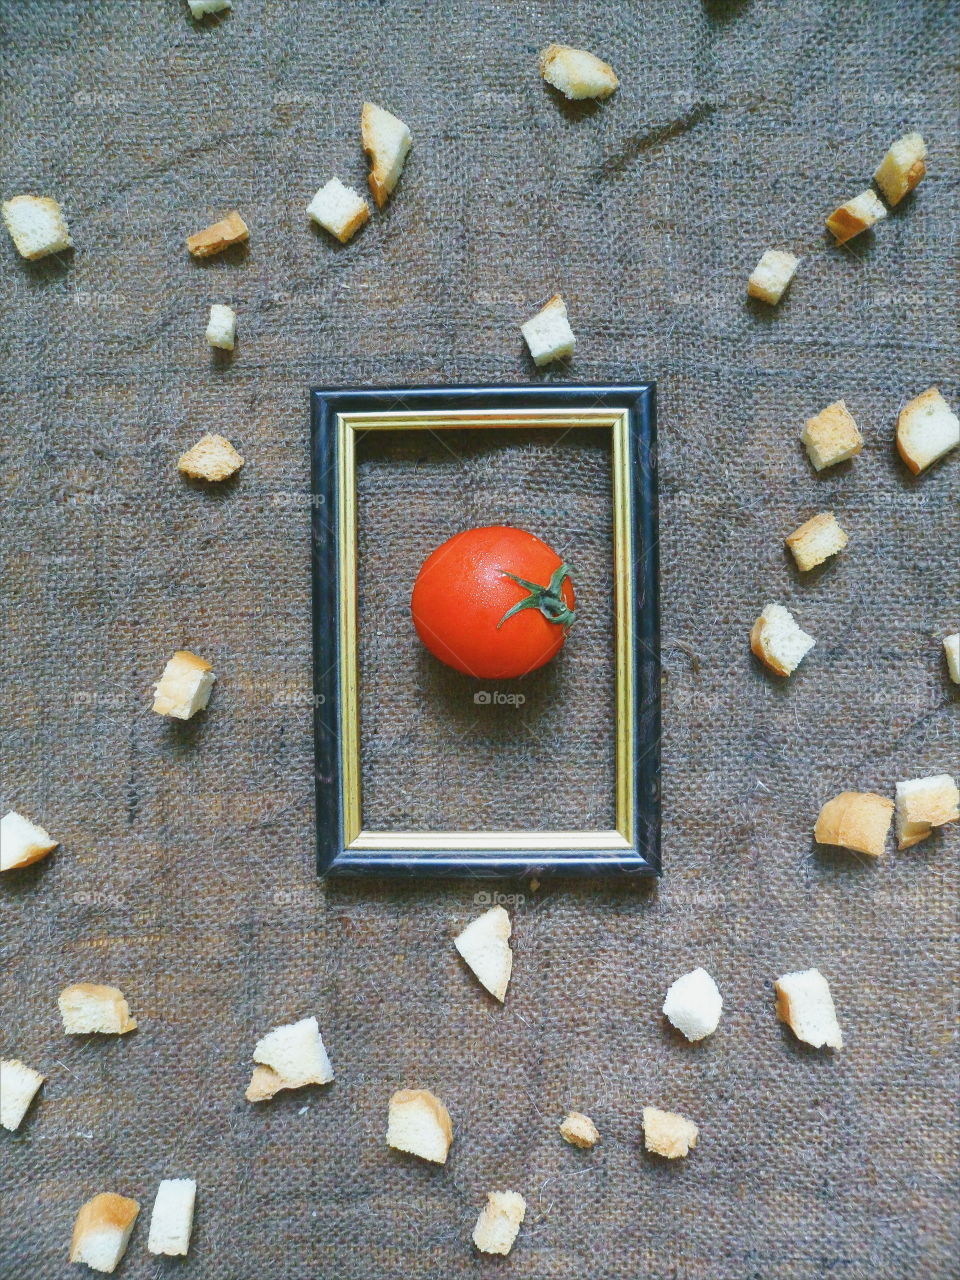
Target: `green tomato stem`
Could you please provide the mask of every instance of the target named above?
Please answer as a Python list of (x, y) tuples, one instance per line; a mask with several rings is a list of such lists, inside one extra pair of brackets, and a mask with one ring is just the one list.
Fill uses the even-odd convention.
[(528, 590), (529, 594), (508, 610), (497, 625), (498, 631), (509, 618), (523, 610), (534, 608), (539, 610), (546, 619), (552, 623), (563, 626), (565, 631), (569, 630), (576, 618), (576, 610), (571, 610), (563, 597), (562, 588), (563, 582), (570, 577), (571, 571), (567, 564), (562, 564), (552, 575), (547, 587), (526, 580), (503, 570), (504, 575)]

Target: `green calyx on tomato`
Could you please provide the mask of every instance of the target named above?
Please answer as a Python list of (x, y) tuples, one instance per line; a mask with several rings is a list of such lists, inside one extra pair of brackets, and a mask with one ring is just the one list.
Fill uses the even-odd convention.
[(576, 610), (569, 608), (562, 594), (562, 585), (571, 575), (571, 568), (565, 562), (555, 570), (546, 586), (538, 585), (505, 570), (503, 575), (528, 590), (529, 594), (514, 605), (506, 612), (497, 624), (497, 630), (500, 630), (508, 619), (525, 609), (538, 609), (549, 622), (562, 626), (565, 632), (569, 630), (576, 618)]

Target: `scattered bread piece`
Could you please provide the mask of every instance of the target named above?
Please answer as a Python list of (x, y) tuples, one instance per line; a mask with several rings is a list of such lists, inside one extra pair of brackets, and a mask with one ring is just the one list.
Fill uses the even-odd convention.
[(537, 314), (520, 327), (536, 366), (542, 366), (554, 360), (571, 355), (576, 345), (576, 340), (568, 321), (567, 310), (561, 295), (555, 294)]
[(250, 231), (237, 211), (232, 211), (223, 219), (187, 238), (186, 244), (190, 253), (195, 257), (204, 258), (221, 252), (235, 244), (248, 240)]
[(646, 1150), (669, 1159), (683, 1158), (697, 1145), (699, 1134), (698, 1125), (678, 1114), (665, 1111), (652, 1107), (643, 1107), (643, 1127)]
[(453, 1135), (451, 1120), (448, 1112), (440, 1100), (427, 1090), (399, 1090), (390, 1098), (386, 1141), (389, 1146), (439, 1164), (445, 1164)]
[(795, 273), (800, 260), (794, 255), (784, 251), (766, 250), (748, 280), (747, 289), (748, 295), (772, 305), (777, 305)]
[(559, 1126), (562, 1137), (569, 1143), (579, 1148), (588, 1149), (596, 1145), (600, 1138), (599, 1132), (591, 1119), (584, 1114), (577, 1111), (571, 1111)]
[(155, 686), (153, 711), (161, 715), (187, 720), (208, 705), (211, 690), (216, 678), (209, 663), (189, 651), (176, 651), (166, 665), (160, 680)]
[(207, 433), (192, 448), (181, 455), (178, 461), (178, 468), (182, 474), (194, 479), (215, 483), (229, 478), (243, 467), (245, 460), (228, 440), (220, 434)]
[(314, 1084), (326, 1084), (333, 1080), (334, 1074), (320, 1032), (317, 1019), (311, 1016), (292, 1024), (279, 1026), (258, 1041), (253, 1053), (254, 1062), (262, 1065), (255, 1070), (246, 1095), (249, 1101), (265, 1100), (281, 1089), (295, 1089)]
[(819, 471), (859, 454), (863, 446), (863, 439), (852, 416), (846, 408), (844, 401), (840, 400), (828, 406), (817, 415), (806, 421), (801, 437), (813, 465)]
[(0, 820), (0, 871), (12, 870), (29, 865), (41, 859), (58, 846), (59, 842), (53, 839), (45, 829), (31, 822), (11, 809)]
[(234, 350), (237, 326), (237, 317), (235, 311), (229, 306), (222, 304), (211, 304), (208, 324), (205, 335), (208, 343), (213, 347), (226, 350)]
[(815, 646), (816, 641), (799, 627), (789, 610), (777, 604), (771, 603), (766, 605), (751, 629), (750, 637), (751, 649), (755, 656), (778, 675), (790, 676), (805, 656)]
[(526, 1203), (523, 1197), (516, 1192), (488, 1192), (487, 1202), (479, 1216), (473, 1232), (473, 1241), (477, 1249), (488, 1254), (507, 1255), (511, 1250), (525, 1216)]
[(508, 940), (511, 935), (511, 922), (507, 912), (502, 906), (494, 906), (470, 923), (455, 939), (456, 948), (485, 989), (499, 1001), (503, 1002), (511, 975), (513, 955)]
[(935, 386), (909, 402), (900, 412), (897, 425), (896, 438), (898, 452), (912, 473), (917, 474), (960, 444), (960, 420)]
[(232, 9), (232, 0), (187, 0), (194, 19), (200, 19), (207, 15)]
[(18, 1059), (0, 1059), (0, 1125), (7, 1130), (14, 1131), (19, 1127), (34, 1097), (45, 1080), (44, 1076)]
[(310, 217), (342, 243), (346, 243), (369, 218), (370, 212), (367, 202), (353, 189), (344, 185), (334, 176), (318, 191), (306, 209)]
[(33, 195), (21, 195), (2, 202), (2, 214), (17, 251), (27, 260), (35, 260), (71, 247), (73, 242), (60, 205), (55, 199)]
[(848, 544), (848, 537), (837, 521), (832, 512), (823, 512), (809, 519), (785, 539), (786, 544), (790, 549), (800, 570), (805, 571), (812, 569), (843, 549)]
[(879, 794), (845, 791), (822, 805), (815, 827), (814, 837), (819, 843), (840, 846), (875, 857), (881, 857), (894, 812), (894, 802)]
[(960, 632), (944, 637), (943, 644), (950, 678), (955, 683), (960, 684)]
[(361, 132), (363, 149), (370, 159), (372, 167), (368, 177), (370, 188), (378, 208), (383, 208), (396, 186), (412, 142), (410, 130), (404, 122), (384, 109), (370, 102), (364, 102), (361, 114)]
[(668, 990), (663, 1007), (663, 1013), (673, 1025), (690, 1041), (698, 1041), (712, 1034), (718, 1026), (722, 1011), (722, 998), (714, 980), (705, 969), (699, 967), (677, 979)]
[(84, 1204), (77, 1217), (72, 1234), (69, 1261), (83, 1263), (97, 1271), (112, 1273), (124, 1255), (131, 1232), (140, 1210), (140, 1205), (136, 1200), (112, 1193), (100, 1193)]
[(587, 99), (606, 99), (620, 86), (613, 67), (587, 51), (553, 43), (541, 52), (539, 60), (540, 73), (543, 79), (572, 100)]
[(57, 998), (65, 1034), (125, 1034), (137, 1028), (137, 1020), (131, 1017), (127, 1001), (119, 989), (107, 985), (80, 983), (66, 987)]
[(787, 974), (775, 981), (777, 1017), (789, 1026), (798, 1039), (817, 1048), (825, 1046), (838, 1050), (842, 1048), (842, 1038), (828, 982), (817, 968)]
[(197, 1181), (187, 1178), (163, 1179), (159, 1185), (152, 1212), (147, 1247), (150, 1252), (157, 1255), (184, 1256), (188, 1254), (193, 1221)]
[(888, 216), (886, 208), (871, 189), (868, 189), (838, 208), (826, 219), (826, 226), (834, 235), (838, 244), (845, 243)]
[(898, 782), (896, 788), (898, 849), (905, 849), (927, 838), (935, 827), (960, 819), (960, 791), (951, 775), (936, 775), (924, 778)]
[(874, 180), (891, 206), (897, 205), (903, 197), (916, 187), (926, 173), (925, 161), (927, 149), (922, 136), (917, 132), (911, 132), (892, 144), (874, 175)]

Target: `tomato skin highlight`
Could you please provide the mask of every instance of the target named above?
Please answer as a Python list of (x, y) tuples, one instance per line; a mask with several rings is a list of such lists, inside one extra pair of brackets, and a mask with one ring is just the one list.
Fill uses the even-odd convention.
[[(539, 668), (555, 656), (565, 642), (568, 626), (545, 617), (538, 607), (527, 607), (505, 619), (505, 614), (532, 594), (526, 587), (510, 578), (511, 574), (544, 588), (564, 563), (554, 550), (530, 532), (508, 526), (490, 526), (458, 532), (425, 559), (412, 590), (411, 611), (420, 640), (439, 660), (469, 676), (484, 679), (516, 678)], [(560, 587), (561, 605), (572, 612), (576, 595), (567, 576)]]

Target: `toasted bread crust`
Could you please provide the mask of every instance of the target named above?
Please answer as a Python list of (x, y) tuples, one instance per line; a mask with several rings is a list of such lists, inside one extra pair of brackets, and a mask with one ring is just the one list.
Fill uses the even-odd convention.
[(237, 211), (231, 211), (226, 217), (189, 237), (185, 240), (189, 251), (195, 257), (204, 258), (218, 253), (235, 244), (245, 241), (249, 238), (249, 229)]
[(825, 803), (821, 809), (814, 829), (814, 838), (820, 843), (839, 846), (874, 857), (882, 856), (894, 811), (895, 803), (882, 795), (847, 791), (842, 793)]
[(140, 1211), (140, 1204), (134, 1199), (113, 1193), (100, 1193), (84, 1204), (79, 1211), (73, 1230), (69, 1258), (71, 1262), (82, 1261), (82, 1253), (85, 1237), (90, 1233), (105, 1230), (127, 1231), (132, 1225)]

